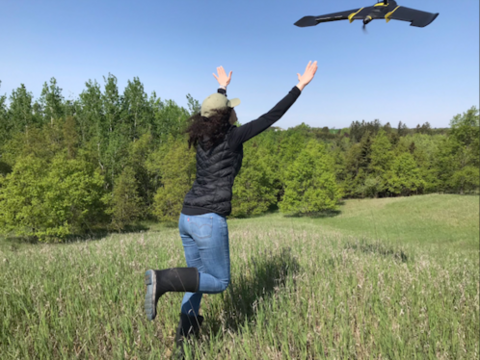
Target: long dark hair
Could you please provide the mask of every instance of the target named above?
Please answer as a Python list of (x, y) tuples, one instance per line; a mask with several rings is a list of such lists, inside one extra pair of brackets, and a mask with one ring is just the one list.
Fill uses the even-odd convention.
[(188, 120), (189, 125), (186, 131), (189, 135), (188, 145), (189, 143), (189, 150), (193, 144), (194, 148), (199, 142), (203, 148), (207, 150), (213, 147), (224, 138), (231, 125), (230, 125), (229, 121), (232, 111), (232, 107), (220, 110), (216, 110), (214, 114), (207, 118), (198, 113), (190, 117)]

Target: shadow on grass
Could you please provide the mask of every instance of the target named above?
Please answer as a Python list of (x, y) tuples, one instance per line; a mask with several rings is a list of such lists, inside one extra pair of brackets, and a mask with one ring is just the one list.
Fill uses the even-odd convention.
[(1, 236), (0, 239), (0, 250), (7, 250), (12, 252), (16, 252), (29, 245), (38, 243), (38, 241), (32, 238), (25, 237), (5, 236)]
[(350, 249), (362, 252), (366, 254), (376, 254), (385, 257), (390, 257), (401, 262), (405, 263), (408, 261), (413, 261), (412, 257), (407, 256), (407, 254), (401, 249), (381, 243), (368, 243), (364, 241), (359, 241), (354, 243), (349, 241), (345, 246), (346, 249)]
[(337, 216), (341, 214), (341, 210), (326, 210), (326, 211), (314, 213), (304, 214), (291, 214), (285, 215), (285, 217), (290, 218), (304, 218), (306, 217), (314, 219), (323, 218), (329, 218)]
[[(342, 211), (338, 210), (324, 210), (326, 211), (312, 213), (302, 214), (284, 214), (284, 217), (289, 218), (304, 218), (306, 217), (315, 219), (316, 218), (328, 218), (340, 215)], [(277, 204), (275, 204), (270, 206), (266, 212), (256, 215), (244, 215), (230, 216), (229, 219), (251, 219), (264, 217), (266, 215), (277, 214), (281, 212)], [(338, 205), (345, 205), (345, 201), (342, 200), (338, 202)]]
[(26, 245), (47, 244), (45, 243), (54, 244), (65, 244), (86, 241), (93, 241), (100, 240), (112, 234), (124, 234), (140, 232), (149, 230), (149, 227), (139, 224), (137, 225), (128, 225), (120, 231), (113, 231), (107, 228), (95, 228), (83, 234), (71, 234), (60, 240), (52, 238), (41, 241), (35, 236), (5, 236), (0, 238), (0, 241), (12, 251), (15, 251)]
[(177, 221), (173, 221), (169, 220), (168, 221), (164, 221), (160, 224), (162, 225), (161, 228), (170, 228), (168, 229), (174, 228), (178, 228), (179, 224), (178, 219)]
[[(223, 295), (223, 309), (224, 315), (219, 318), (207, 318), (207, 323), (211, 330), (209, 336), (215, 336), (220, 332), (227, 330), (237, 332), (240, 326), (244, 324), (246, 320), (250, 321), (255, 320), (256, 314), (256, 308), (259, 303), (263, 301), (267, 302), (278, 292), (280, 288), (285, 287), (288, 278), (300, 271), (300, 266), (297, 260), (291, 253), (291, 248), (284, 248), (276, 254), (269, 253), (265, 253), (252, 257), (248, 266), (251, 267), (251, 274), (240, 274), (239, 278), (234, 279), (227, 290)], [(292, 279), (295, 287), (295, 279)]]
[(126, 225), (123, 229), (119, 230), (115, 230), (106, 228), (98, 228), (90, 231), (84, 234), (74, 234), (67, 236), (62, 243), (69, 243), (83, 241), (89, 241), (100, 240), (110, 235), (115, 234), (125, 234), (142, 232), (150, 230), (148, 229), (150, 228), (142, 224), (136, 224), (132, 225)]

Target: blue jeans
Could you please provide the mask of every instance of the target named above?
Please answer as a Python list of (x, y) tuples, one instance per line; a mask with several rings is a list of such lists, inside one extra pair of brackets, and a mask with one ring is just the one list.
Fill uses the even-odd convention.
[(184, 249), (186, 261), (188, 267), (195, 267), (199, 272), (199, 285), (198, 292), (194, 293), (186, 292), (182, 301), (181, 312), (193, 316), (197, 317), (203, 293), (213, 294), (223, 292), (227, 287), (230, 281), (230, 263), (228, 230), (226, 218), (214, 213), (193, 216), (181, 214), (179, 221), (179, 229)]

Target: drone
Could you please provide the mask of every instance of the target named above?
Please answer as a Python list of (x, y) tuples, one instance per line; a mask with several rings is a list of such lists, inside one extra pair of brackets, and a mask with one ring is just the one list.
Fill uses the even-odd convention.
[(372, 6), (346, 11), (317, 16), (306, 16), (299, 20), (294, 25), (301, 27), (305, 27), (318, 25), (320, 23), (341, 20), (346, 20), (348, 19), (351, 24), (354, 20), (363, 20), (363, 28), (373, 20), (380, 19), (385, 19), (387, 23), (391, 20), (399, 20), (411, 22), (410, 26), (421, 27), (425, 27), (435, 20), (439, 13), (430, 13), (397, 5), (396, 1), (392, 0), (384, 0), (378, 2)]

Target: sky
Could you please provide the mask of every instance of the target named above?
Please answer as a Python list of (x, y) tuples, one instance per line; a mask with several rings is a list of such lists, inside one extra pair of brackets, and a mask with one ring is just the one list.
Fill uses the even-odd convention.
[(375, 0), (239, 0), (180, 0), (164, 1), (88, 0), (76, 1), (0, 0), (0, 95), (8, 95), (23, 83), (35, 98), (39, 97), (44, 83), (55, 77), (66, 99), (76, 98), (85, 88), (85, 81), (95, 80), (104, 85), (103, 77), (111, 73), (117, 77), (120, 91), (135, 77), (139, 77), (148, 94), (154, 92), (163, 99), (170, 99), (182, 106), (187, 106), (186, 94), (190, 94), (200, 102), (217, 89), (217, 83), (212, 74), (219, 65), (234, 72), (228, 90), (229, 98), (240, 98), (242, 103), (236, 108), (240, 124), (256, 119), (280, 101), (298, 81), (296, 73), (302, 73), (309, 60), (318, 60), (318, 70), (315, 77), (288, 112), (275, 125), (285, 129), (304, 123), (312, 127), (344, 128), (356, 121), (379, 119), (382, 124), (389, 122), (395, 128), (400, 120), (410, 128), (428, 121), (433, 128), (448, 127), (452, 117), (474, 106), (479, 107), (479, 0), (396, 0), (400, 5), (440, 14), (435, 21), (425, 28), (412, 27), (408, 22), (375, 20), (367, 26), (367, 34), (362, 31), (362, 21), (336, 21), (302, 29), (292, 25), (305, 15), (317, 15), (374, 5)]

